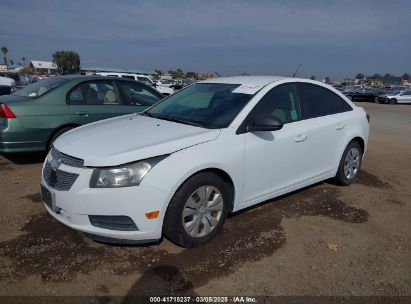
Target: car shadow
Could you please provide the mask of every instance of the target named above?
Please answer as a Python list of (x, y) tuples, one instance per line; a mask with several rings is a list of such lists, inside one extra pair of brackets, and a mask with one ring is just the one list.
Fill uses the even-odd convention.
[(47, 154), (46, 152), (33, 152), (29, 153), (1, 153), (0, 156), (3, 157), (11, 162), (15, 164), (22, 164), (20, 165), (27, 164), (32, 164), (43, 163), (45, 158)]

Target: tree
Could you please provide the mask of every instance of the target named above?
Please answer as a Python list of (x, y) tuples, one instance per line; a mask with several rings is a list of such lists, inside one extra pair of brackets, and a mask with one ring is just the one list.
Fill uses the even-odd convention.
[(174, 71), (175, 70), (171, 70), (167, 72), (170, 74), (171, 74), (172, 78), (175, 79), (181, 78), (184, 77), (184, 73), (179, 67), (178, 69)]
[(326, 84), (331, 83), (331, 80), (329, 76), (328, 76), (326, 77), (325, 78), (325, 83), (328, 83)]
[(365, 77), (366, 76), (362, 73), (358, 73), (355, 77), (355, 79), (364, 79)]
[(411, 75), (407, 73), (405, 73), (402, 75), (402, 79), (405, 80), (410, 81), (411, 79)]
[(29, 66), (24, 66), (26, 67), (21, 68), (18, 72), (22, 74), (31, 74), (35, 73), (35, 72), (34, 68), (33, 68)]
[(23, 62), (24, 67), (25, 65), (26, 58), (24, 57), (21, 58)]
[(73, 51), (57, 51), (52, 55), (53, 59), (53, 63), (57, 64), (57, 69), (60, 75), (61, 74), (74, 74), (79, 72), (80, 70), (80, 58), (78, 53)]
[(198, 73), (194, 72), (188, 72), (184, 75), (188, 78), (197, 79), (198, 77)]
[(8, 63), (7, 58), (8, 49), (6, 47), (2, 47), (1, 49), (1, 53), (2, 52), (4, 57), (3, 60), (4, 63), (7, 67)]
[(314, 75), (309, 78), (312, 80), (316, 80), (316, 75), (315, 77)]
[(14, 64), (14, 62), (11, 58), (9, 61), (11, 66), (15, 65)]
[(392, 77), (392, 75), (390, 73), (386, 73), (384, 76), (384, 78)]
[(379, 74), (379, 73), (375, 73), (372, 77), (374, 79), (379, 79), (383, 77)]

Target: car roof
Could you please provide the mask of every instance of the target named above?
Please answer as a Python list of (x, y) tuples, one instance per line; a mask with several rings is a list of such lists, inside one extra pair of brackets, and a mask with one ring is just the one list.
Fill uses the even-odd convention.
[(265, 86), (273, 82), (286, 79), (291, 77), (271, 76), (233, 76), (231, 77), (224, 77), (209, 79), (202, 81), (198, 82), (201, 83), (216, 83), (233, 84), (237, 84), (251, 86)]
[[(117, 77), (108, 76), (94, 75), (59, 75), (57, 76), (48, 78), (51, 79), (55, 78), (60, 79), (74, 80), (85, 79), (83, 80), (92, 79), (102, 79), (121, 80), (121, 78)], [(122, 80), (133, 81), (133, 79), (127, 79), (125, 78)]]

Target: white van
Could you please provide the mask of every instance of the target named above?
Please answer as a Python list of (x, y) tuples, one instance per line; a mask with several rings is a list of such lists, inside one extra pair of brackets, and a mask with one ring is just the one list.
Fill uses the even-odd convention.
[(148, 76), (139, 74), (125, 73), (103, 72), (97, 72), (96, 75), (112, 77), (128, 78), (129, 79), (135, 80), (150, 86), (154, 87), (157, 91), (166, 96), (170, 95), (174, 93), (174, 89), (171, 88), (154, 82)]
[(2, 77), (0, 75), (0, 95), (7, 95), (15, 91), (16, 89), (16, 84), (15, 80), (11, 79), (12, 78)]

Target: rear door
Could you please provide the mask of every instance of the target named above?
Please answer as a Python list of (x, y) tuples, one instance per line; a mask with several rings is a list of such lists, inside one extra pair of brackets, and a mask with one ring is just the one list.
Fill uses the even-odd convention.
[(398, 103), (411, 103), (411, 91), (406, 91), (402, 93), (401, 93), (399, 97), (398, 95)]
[(305, 159), (306, 162), (304, 166), (312, 178), (318, 177), (325, 174), (328, 174), (334, 170), (339, 163), (339, 159), (344, 148), (348, 121), (350, 116), (349, 113), (352, 109), (344, 100), (335, 93), (328, 89), (318, 85), (307, 83), (298, 83), (299, 93), (302, 112), (302, 118), (304, 121), (304, 133), (307, 137), (307, 141), (309, 146)]
[(67, 96), (67, 102), (69, 106), (69, 109), (72, 122), (81, 125), (99, 120), (121, 115), (129, 113), (128, 107), (121, 98), (117, 88), (113, 80), (93, 80), (80, 83), (70, 90)]

